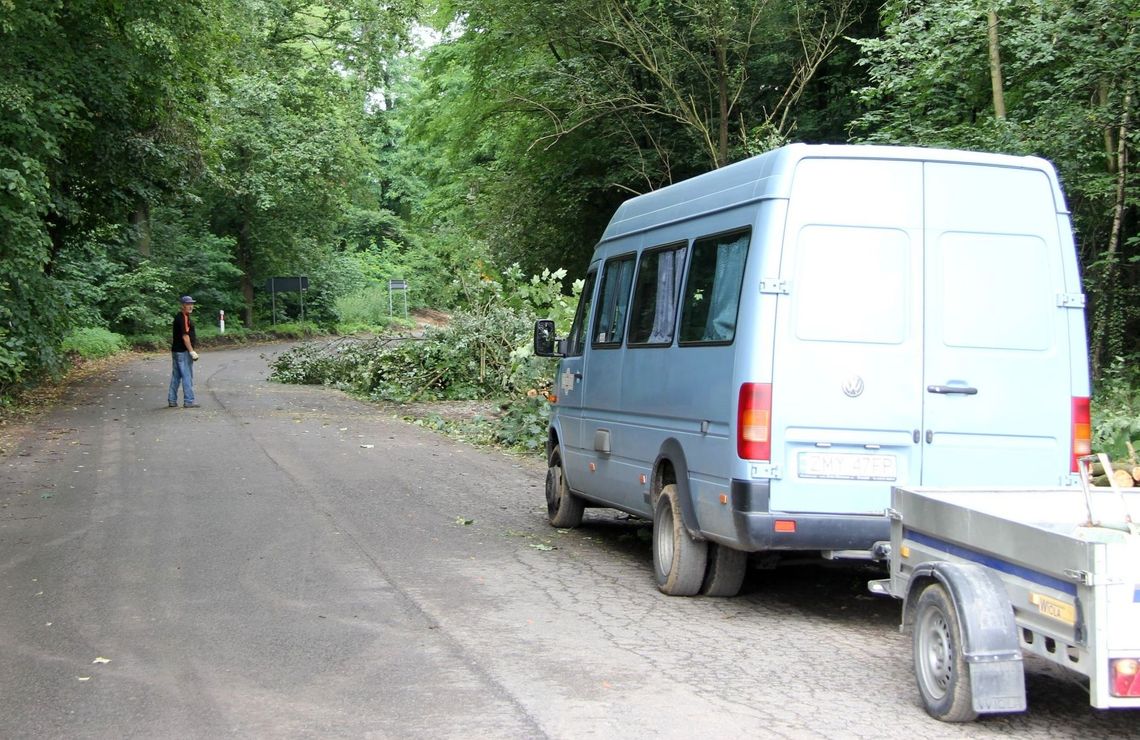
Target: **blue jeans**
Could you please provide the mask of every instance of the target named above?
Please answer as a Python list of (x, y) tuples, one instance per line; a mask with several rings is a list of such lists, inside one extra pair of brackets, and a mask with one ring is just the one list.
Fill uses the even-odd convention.
[(172, 352), (172, 374), (168, 394), (168, 404), (177, 405), (179, 382), (182, 386), (183, 398), (183, 404), (194, 404), (193, 375), (193, 363), (188, 352)]

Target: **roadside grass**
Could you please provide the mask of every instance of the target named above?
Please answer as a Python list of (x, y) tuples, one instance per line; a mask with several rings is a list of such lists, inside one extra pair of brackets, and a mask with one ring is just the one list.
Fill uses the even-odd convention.
[(393, 405), (389, 407), (401, 418), (413, 424), (439, 432), (453, 439), (477, 446), (488, 447), (530, 456), (544, 456), (550, 405), (545, 397), (533, 397), (492, 399), (472, 402), (467, 413), (458, 413), (444, 402), (408, 405)]
[(128, 348), (128, 340), (122, 335), (103, 328), (93, 327), (74, 330), (65, 337), (61, 346), (63, 352), (75, 355), (88, 360), (111, 356)]

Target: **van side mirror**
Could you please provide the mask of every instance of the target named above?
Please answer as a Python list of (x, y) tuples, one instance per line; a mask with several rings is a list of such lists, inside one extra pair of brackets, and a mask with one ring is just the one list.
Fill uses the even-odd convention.
[(534, 352), (537, 357), (559, 357), (563, 355), (555, 336), (555, 324), (553, 320), (544, 319), (535, 321), (534, 336)]

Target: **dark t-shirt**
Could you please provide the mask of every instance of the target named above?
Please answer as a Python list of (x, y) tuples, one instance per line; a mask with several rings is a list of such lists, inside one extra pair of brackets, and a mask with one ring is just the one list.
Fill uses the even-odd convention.
[(172, 337), (171, 352), (186, 352), (187, 349), (183, 340), (183, 335), (187, 333), (190, 335), (191, 346), (196, 346), (196, 337), (194, 325), (188, 316), (180, 312), (175, 317), (172, 324)]

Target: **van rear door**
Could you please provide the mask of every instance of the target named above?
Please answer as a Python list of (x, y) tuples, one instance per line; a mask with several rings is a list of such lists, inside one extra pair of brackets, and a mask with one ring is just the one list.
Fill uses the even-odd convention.
[(924, 164), (926, 266), (925, 357), (923, 379), (923, 447), (921, 484), (926, 485), (1058, 485), (1069, 473), (1070, 419), (1072, 388), (1061, 242), (1051, 180), (1040, 170), (950, 163)]
[(889, 504), (889, 486), (1056, 485), (1068, 477), (1072, 394), (1070, 324), (1066, 312), (1064, 242), (1051, 180), (1042, 170), (992, 164), (819, 158), (801, 160), (793, 177), (780, 271), (787, 293), (779, 296), (773, 353), (771, 511), (879, 514)]
[(922, 417), (922, 297), (923, 281), (922, 163), (913, 161), (821, 158), (800, 161), (793, 177), (779, 271), (788, 294), (778, 296), (773, 360), (772, 401), (772, 461), (775, 471), (770, 486), (770, 510), (789, 512), (881, 513), (889, 501), (889, 486), (918, 474), (921, 448), (916, 440)]

